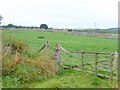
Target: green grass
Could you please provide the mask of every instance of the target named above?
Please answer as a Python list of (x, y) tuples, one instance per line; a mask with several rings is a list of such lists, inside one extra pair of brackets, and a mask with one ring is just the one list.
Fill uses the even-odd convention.
[(60, 75), (55, 77), (43, 82), (40, 82), (29, 85), (28, 84), (24, 84), (24, 85), (23, 87), (27, 85), (29, 86), (27, 87), (40, 88), (102, 88), (100, 87), (104, 88), (108, 88), (109, 86), (109, 81), (105, 80), (107, 79), (102, 79), (95, 77), (95, 76), (84, 73), (82, 73), (78, 71), (65, 70), (63, 74)]
[[(24, 40), (27, 44), (28, 45), (35, 50), (41, 49), (39, 48), (48, 40), (50, 43), (50, 49), (53, 50), (54, 46), (56, 45), (54, 44), (61, 43), (62, 47), (63, 47), (68, 50), (75, 51), (87, 51), (104, 52), (108, 52), (115, 53), (113, 52), (118, 51), (118, 40), (110, 39), (101, 38), (93, 37), (77, 36), (70, 35), (60, 32), (33, 32), (17, 31), (4, 31), (3, 34), (10, 35), (12, 35), (12, 37), (16, 37), (15, 38)], [(39, 37), (44, 37), (44, 39), (38, 38)]]
[[(38, 51), (44, 43), (48, 40), (50, 44), (50, 50), (52, 54), (50, 55), (53, 55), (53, 51), (55, 46), (57, 43), (61, 43), (62, 47), (66, 49), (66, 50), (75, 51), (83, 51), (100, 52), (106, 52), (113, 53), (116, 51), (118, 51), (118, 41), (114, 39), (109, 39), (93, 37), (77, 36), (70, 35), (60, 32), (36, 32), (18, 31), (3, 31), (3, 35), (12, 36), (12, 38), (16, 38), (18, 40), (22, 40), (28, 45), (29, 49), (27, 53), (27, 56), (32, 57), (36, 57), (40, 55), (40, 54)], [(116, 84), (116, 82), (112, 84), (114, 85), (109, 84), (109, 80), (107, 79), (102, 79), (90, 74), (80, 72), (71, 70), (62, 70), (62, 74), (56, 76), (56, 77), (45, 80), (39, 82), (35, 82), (20, 84), (19, 85), (19, 81), (17, 81), (17, 78), (13, 78), (10, 82), (10, 83), (14, 81), (14, 82), (11, 86), (15, 85), (13, 84), (17, 82), (18, 82), (18, 85), (14, 86), (17, 87), (27, 87), (44, 88), (105, 88), (114, 87)], [(71, 57), (67, 55), (63, 55), (63, 62), (65, 62), (64, 58), (78, 59), (78, 57)], [(75, 63), (69, 62), (69, 64), (77, 64)], [(7, 80), (5, 77), (4, 81), (7, 82)], [(34, 53), (31, 52), (33, 51)], [(76, 63), (79, 64), (81, 63)], [(80, 58), (79, 60), (81, 60)]]

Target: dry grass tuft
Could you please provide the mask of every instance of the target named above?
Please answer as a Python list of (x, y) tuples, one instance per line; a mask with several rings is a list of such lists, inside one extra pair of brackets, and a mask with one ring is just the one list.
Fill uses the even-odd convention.
[[(16, 79), (19, 80), (21, 82), (26, 82), (41, 81), (48, 78), (55, 76), (59, 72), (59, 68), (54, 60), (48, 56), (43, 54), (42, 56), (36, 57), (32, 57), (34, 56), (32, 55), (37, 53), (33, 53), (26, 45), (23, 41), (19, 41), (14, 39), (10, 37), (5, 38), (4, 36), (3, 41), (4, 39), (3, 44), (3, 51), (5, 52), (2, 52), (4, 56), (4, 58), (2, 58), (2, 74), (3, 78), (7, 77), (11, 78), (15, 78), (16, 81)], [(10, 79), (13, 80), (15, 79)], [(28, 52), (29, 50), (30, 52)], [(31, 52), (31, 54), (29, 53)], [(30, 57), (27, 57), (28, 56)]]
[(31, 58), (27, 58), (23, 56), (19, 53), (18, 55), (18, 53), (15, 55), (10, 55), (4, 58), (3, 60), (2, 69), (2, 73), (3, 77), (8, 76), (16, 77), (20, 79), (21, 82), (39, 81), (40, 81), (47, 78), (54, 77), (57, 73), (58, 75), (59, 69), (59, 68), (55, 62), (56, 61), (54, 61), (51, 59), (50, 58), (46, 60), (44, 57), (45, 57), (45, 56), (33, 59)]

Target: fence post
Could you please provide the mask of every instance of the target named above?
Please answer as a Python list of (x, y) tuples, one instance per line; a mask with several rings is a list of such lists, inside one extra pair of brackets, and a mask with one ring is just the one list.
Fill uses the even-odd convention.
[(98, 57), (98, 53), (96, 53), (95, 56), (95, 74), (97, 77), (97, 68), (98, 62), (97, 61)]
[(54, 58), (58, 64), (59, 65), (63, 64), (62, 63), (61, 48), (61, 45), (59, 44), (57, 44), (54, 49)]
[(50, 53), (49, 42), (47, 40), (45, 47), (46, 45), (45, 49), (46, 47), (46, 54), (49, 55)]
[(84, 60), (83, 62), (84, 56), (84, 52), (80, 53), (82, 54), (82, 71), (84, 66)]
[(40, 53), (45, 47), (46, 51), (46, 54), (49, 55), (50, 51), (49, 44), (48, 40), (41, 48), (39, 51)]

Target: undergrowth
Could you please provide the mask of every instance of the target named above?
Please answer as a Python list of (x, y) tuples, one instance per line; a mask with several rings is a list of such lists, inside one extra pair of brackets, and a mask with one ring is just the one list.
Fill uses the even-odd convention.
[(43, 55), (41, 54), (37, 57), (29, 55), (28, 54), (28, 53), (30, 54), (32, 53), (33, 55), (37, 52), (33, 53), (33, 52), (27, 52), (30, 50), (24, 48), (27, 48), (25, 47), (25, 43), (17, 41), (17, 40), (14, 41), (13, 39), (9, 38), (8, 37), (8, 41), (7, 38), (6, 38), (3, 44), (3, 49), (6, 46), (10, 45), (14, 45), (15, 49), (14, 50), (15, 53), (14, 54), (12, 53), (5, 56), (2, 61), (2, 77), (3, 81), (2, 79), (3, 84), (2, 82), (4, 89), (5, 87), (9, 88), (18, 87), (20, 84), (25, 83), (38, 82), (38, 81), (40, 82), (49, 78), (53, 77), (58, 74), (60, 69), (58, 65), (56, 63), (51, 57), (44, 54)]

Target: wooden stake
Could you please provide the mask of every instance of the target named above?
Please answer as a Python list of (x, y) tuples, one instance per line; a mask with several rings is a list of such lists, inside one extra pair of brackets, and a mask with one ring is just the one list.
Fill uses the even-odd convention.
[(50, 53), (49, 42), (47, 40), (45, 47), (46, 45), (46, 54), (49, 55)]
[(57, 44), (54, 49), (54, 58), (58, 64), (59, 65), (63, 64), (62, 63), (61, 48), (61, 45), (59, 44)]

